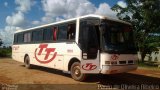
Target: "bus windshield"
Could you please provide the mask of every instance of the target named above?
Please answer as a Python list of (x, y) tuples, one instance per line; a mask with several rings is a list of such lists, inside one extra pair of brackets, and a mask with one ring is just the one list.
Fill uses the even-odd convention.
[(105, 51), (107, 51), (111, 53), (136, 53), (136, 51), (133, 37), (133, 33), (130, 25), (125, 24), (112, 21), (105, 21), (107, 22), (103, 22), (101, 25), (103, 33), (102, 36), (104, 39), (103, 38), (104, 47)]

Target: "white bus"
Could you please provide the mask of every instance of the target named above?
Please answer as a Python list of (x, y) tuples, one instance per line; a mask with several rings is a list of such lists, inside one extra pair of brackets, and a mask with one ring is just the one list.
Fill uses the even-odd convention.
[(26, 68), (31, 68), (31, 65), (35, 65), (47, 67), (69, 72), (74, 80), (81, 81), (85, 80), (86, 76), (89, 74), (110, 74), (121, 73), (130, 71), (138, 69), (136, 63), (137, 58), (136, 49), (134, 42), (133, 34), (132, 29), (130, 24), (126, 22), (109, 18), (104, 16), (96, 15), (87, 15), (76, 18), (70, 19), (48, 24), (24, 30), (16, 31), (14, 35), (14, 40), (12, 48), (12, 57), (13, 59), (24, 63)]

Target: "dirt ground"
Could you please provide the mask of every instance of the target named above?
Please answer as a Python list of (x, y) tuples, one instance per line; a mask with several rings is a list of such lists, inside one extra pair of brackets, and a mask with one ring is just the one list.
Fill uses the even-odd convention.
[[(79, 82), (72, 79), (70, 75), (61, 71), (55, 70), (53, 69), (36, 66), (33, 67), (33, 69), (26, 69), (24, 66), (24, 64), (13, 60), (9, 58), (0, 58), (0, 82), (1, 86), (0, 90), (2, 89), (5, 90), (5, 87), (8, 85), (22, 85), (20, 86), (26, 85), (30, 85), (28, 86), (23, 86), (29, 88), (30, 86), (30, 90), (32, 90), (36, 89), (31, 86), (34, 85), (39, 85), (39, 90), (52, 90), (50, 89), (51, 87), (53, 88), (59, 90), (75, 88), (78, 90), (84, 89), (83, 90), (90, 88), (89, 89), (93, 88), (93, 87), (97, 89), (116, 88), (122, 88), (120, 89), (129, 88), (139, 88), (138, 86), (141, 86), (140, 88), (155, 89), (159, 90), (160, 88), (160, 70), (156, 70), (138, 69), (136, 69), (138, 70), (127, 73), (111, 75), (91, 75), (90, 78), (89, 76), (85, 82)], [(152, 87), (148, 87), (148, 85), (155, 85)], [(59, 88), (52, 87), (53, 86), (58, 86)], [(120, 85), (118, 86), (112, 87), (114, 86), (112, 85)], [(21, 87), (21, 89), (28, 90), (26, 89)], [(75, 86), (78, 86), (82, 88), (78, 88)], [(131, 85), (133, 85), (132, 87), (128, 87)], [(142, 87), (143, 84), (146, 87)], [(43, 86), (44, 84), (45, 86), (45, 87)], [(48, 89), (45, 88), (48, 87)], [(20, 88), (17, 89), (20, 90)], [(134, 85), (139, 85), (137, 86)]]

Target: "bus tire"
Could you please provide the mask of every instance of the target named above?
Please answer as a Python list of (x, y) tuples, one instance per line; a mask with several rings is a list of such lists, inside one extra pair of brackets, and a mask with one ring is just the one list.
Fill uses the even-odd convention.
[(80, 67), (80, 63), (78, 62), (74, 62), (71, 67), (71, 75), (74, 80), (79, 81), (84, 81), (86, 78), (86, 74), (81, 73)]
[(25, 62), (25, 66), (27, 69), (31, 69), (30, 59), (29, 56), (26, 56), (24, 62), (25, 60), (24, 64)]

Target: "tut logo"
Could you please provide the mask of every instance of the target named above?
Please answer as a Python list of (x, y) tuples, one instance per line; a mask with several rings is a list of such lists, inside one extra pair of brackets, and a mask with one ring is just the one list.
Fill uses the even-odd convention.
[[(55, 50), (56, 48), (47, 48), (48, 47), (48, 44), (41, 44), (39, 45), (39, 48), (37, 48), (35, 49), (35, 53), (34, 54), (35, 54), (35, 57), (37, 61), (44, 64), (48, 63), (55, 59), (56, 56), (57, 55), (57, 52), (55, 52)], [(38, 58), (38, 56), (41, 56), (43, 51), (45, 51), (46, 53), (44, 59), (41, 59), (41, 60)], [(47, 58), (50, 56), (51, 52), (55, 52), (50, 59)], [(37, 53), (37, 49), (39, 49), (38, 53)], [(37, 54), (36, 54), (37, 53)]]
[(87, 63), (83, 65), (82, 64), (82, 69), (86, 70), (87, 71), (93, 70), (97, 68), (97, 66), (91, 63)]
[(111, 56), (112, 61), (113, 60), (116, 60), (120, 57), (118, 55), (114, 54)]

